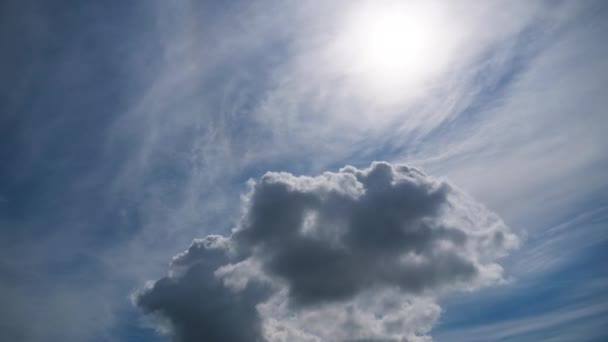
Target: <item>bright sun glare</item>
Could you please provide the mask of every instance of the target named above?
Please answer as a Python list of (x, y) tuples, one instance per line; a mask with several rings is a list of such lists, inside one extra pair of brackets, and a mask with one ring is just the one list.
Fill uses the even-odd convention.
[(412, 69), (423, 66), (424, 58), (429, 52), (431, 45), (425, 38), (425, 29), (421, 23), (405, 17), (400, 13), (390, 12), (385, 13), (375, 13), (375, 16), (370, 17), (366, 23), (362, 23), (361, 28), (361, 32), (357, 32), (360, 38), (361, 50), (363, 61), (367, 67), (372, 68), (381, 73), (386, 72), (398, 72), (402, 69)]
[(358, 81), (378, 91), (391, 93), (415, 87), (427, 80), (439, 70), (446, 58), (448, 43), (445, 38), (451, 33), (447, 32), (446, 23), (438, 8), (428, 2), (397, 2), (383, 3), (375, 1), (354, 8), (347, 16), (337, 40), (339, 49), (341, 68)]

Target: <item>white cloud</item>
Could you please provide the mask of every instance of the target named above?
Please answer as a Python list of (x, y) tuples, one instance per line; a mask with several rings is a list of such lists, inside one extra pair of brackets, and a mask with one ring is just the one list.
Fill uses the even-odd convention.
[[(180, 269), (136, 295), (136, 303), (147, 312), (163, 316), (171, 323), (173, 336), (181, 342), (207, 338), (245, 340), (256, 338), (275, 341), (298, 340), (306, 341), (379, 339), (424, 340), (441, 312), (434, 298), (447, 291), (468, 290), (499, 283), (503, 280), (503, 270), (495, 261), (517, 246), (518, 240), (497, 216), (445, 181), (434, 179), (411, 167), (375, 161), (369, 168), (360, 170), (348, 165), (337, 173), (327, 172), (315, 177), (295, 176), (288, 173), (267, 173), (257, 182), (250, 182), (250, 192), (244, 197), (244, 213), (230, 238), (214, 235), (194, 241), (189, 249), (174, 258), (173, 266)], [(243, 329), (235, 332), (233, 326)]]
[[(455, 117), (455, 124), (434, 141), (423, 146), (419, 153), (408, 156), (432, 172), (448, 176), (491, 207), (500, 210), (503, 217), (512, 220), (538, 216), (539, 207), (548, 213), (568, 206), (597, 189), (607, 186), (602, 170), (608, 162), (603, 147), (606, 143), (604, 131), (608, 124), (604, 113), (608, 102), (599, 89), (608, 82), (606, 49), (596, 43), (606, 28), (605, 22), (587, 26), (579, 25), (585, 16), (592, 16), (593, 6), (569, 6), (556, 8), (544, 18), (545, 28), (521, 38), (526, 44), (513, 51), (520, 54), (517, 70), (498, 68), (493, 76), (511, 77), (501, 93), (488, 95), (486, 106), (474, 117)], [(476, 100), (485, 100), (482, 93)]]

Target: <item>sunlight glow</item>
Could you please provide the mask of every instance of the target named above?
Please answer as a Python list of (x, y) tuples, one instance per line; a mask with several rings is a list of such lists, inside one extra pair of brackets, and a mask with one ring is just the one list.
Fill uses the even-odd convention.
[(361, 59), (363, 66), (379, 73), (399, 73), (403, 71), (414, 71), (425, 66), (425, 61), (433, 52), (431, 39), (433, 35), (423, 18), (409, 18), (402, 13), (386, 10), (366, 14), (361, 23), (354, 33), (358, 38), (358, 45), (360, 45)]
[(432, 2), (383, 2), (375, 1), (356, 6), (347, 14), (337, 38), (337, 43), (339, 66), (349, 76), (361, 84), (387, 96), (393, 95), (401, 97), (405, 91), (411, 95), (413, 89), (422, 85), (440, 71), (448, 61), (454, 36), (453, 27), (449, 26), (449, 21), (440, 7)]

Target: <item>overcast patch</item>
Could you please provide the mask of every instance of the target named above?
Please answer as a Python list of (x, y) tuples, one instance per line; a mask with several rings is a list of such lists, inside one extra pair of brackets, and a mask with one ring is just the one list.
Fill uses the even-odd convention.
[(445, 290), (472, 289), (502, 281), (503, 270), (495, 261), (517, 245), (517, 238), (499, 218), (446, 181), (434, 179), (414, 168), (375, 161), (369, 168), (362, 170), (348, 166), (336, 173), (328, 172), (316, 177), (295, 176), (288, 173), (266, 173), (259, 181), (250, 181), (250, 191), (245, 195), (243, 216), (230, 238), (216, 235), (196, 240), (188, 250), (175, 257), (172, 264), (174, 272), (138, 294), (136, 301), (145, 311), (159, 314), (169, 321), (172, 333), (177, 341), (193, 341), (203, 339), (235, 341), (268, 340), (354, 340), (369, 339), (424, 340), (441, 311), (433, 299)]

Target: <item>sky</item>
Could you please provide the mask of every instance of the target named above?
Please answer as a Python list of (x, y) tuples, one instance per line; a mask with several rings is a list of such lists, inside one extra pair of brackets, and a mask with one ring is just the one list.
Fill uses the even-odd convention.
[(608, 169), (608, 46), (608, 4), (604, 1), (434, 1), (187, 1), (7, 1), (0, 2), (0, 303), (0, 335), (11, 341), (168, 341), (179, 342), (206, 341), (608, 341)]

